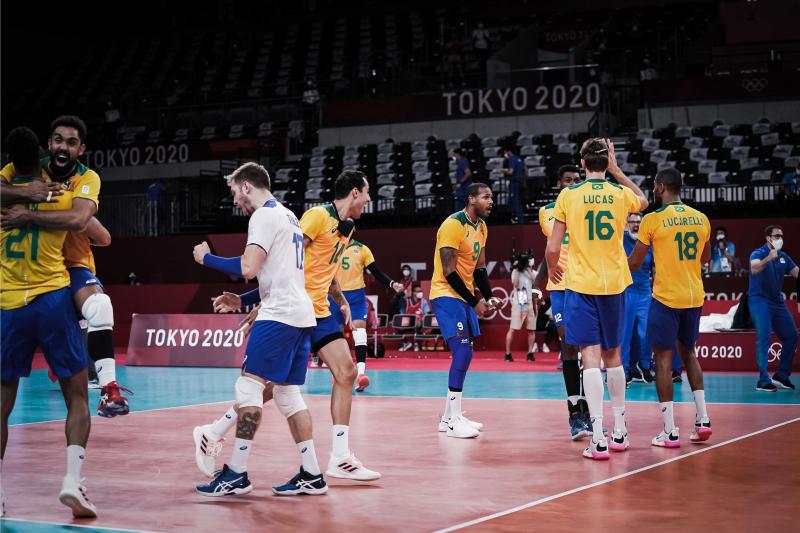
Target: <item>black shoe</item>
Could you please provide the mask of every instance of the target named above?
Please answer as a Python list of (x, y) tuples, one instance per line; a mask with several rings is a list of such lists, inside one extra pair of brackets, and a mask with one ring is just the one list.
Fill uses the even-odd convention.
[(534, 353), (530, 352), (527, 354), (526, 361), (530, 362), (534, 362), (535, 361), (535, 357)]
[(642, 376), (644, 382), (648, 383), (652, 383), (654, 380), (654, 376), (650, 368), (645, 369), (641, 367), (641, 365), (637, 362), (637, 370)]
[(314, 475), (307, 472), (301, 467), (300, 472), (284, 485), (276, 486), (272, 487), (273, 492), (278, 495), (300, 495), (302, 494), (315, 495), (325, 494), (329, 490), (322, 474)]
[(772, 392), (777, 392), (777, 386), (771, 382), (765, 381), (759, 381), (755, 389), (759, 391)]
[(643, 376), (637, 369), (630, 371), (629, 381), (636, 382), (643, 382), (645, 381)]
[(514, 361), (513, 357), (511, 353), (506, 353), (504, 357), (504, 361), (508, 362), (512, 362)]
[(681, 374), (682, 373), (673, 370), (672, 373), (672, 381), (676, 383), (682, 383), (683, 381)]
[(778, 374), (772, 375), (772, 384), (779, 388), (794, 390), (795, 389), (795, 385), (791, 383), (788, 377), (784, 378), (779, 377)]

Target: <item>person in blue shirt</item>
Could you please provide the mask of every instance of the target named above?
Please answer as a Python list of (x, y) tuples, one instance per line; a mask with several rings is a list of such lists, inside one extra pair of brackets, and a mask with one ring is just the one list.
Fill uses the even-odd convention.
[(521, 223), (523, 214), (523, 191), (525, 183), (525, 172), (523, 160), (515, 154), (511, 146), (504, 147), (504, 154), (505, 158), (503, 172), (510, 178), (509, 200), (510, 206), (516, 223)]
[[(750, 257), (750, 271), (748, 297), (751, 316), (756, 329), (756, 356), (760, 374), (756, 390), (775, 392), (778, 388), (791, 389), (796, 388), (789, 379), (798, 339), (797, 326), (784, 302), (784, 296), (781, 291), (786, 273), (798, 279), (798, 266), (786, 253), (781, 251), (784, 241), (784, 232), (780, 226), (770, 225), (765, 230), (765, 245), (753, 251)], [(770, 378), (768, 372), (768, 361), (771, 336), (773, 330), (782, 343), (779, 370)], [(800, 313), (800, 303), (797, 309)]]
[[(622, 362), (628, 381), (645, 382), (649, 383), (654, 380), (650, 369), (650, 360), (649, 343), (646, 338), (648, 314), (652, 296), (651, 279), (654, 261), (652, 251), (650, 247), (640, 269), (632, 273), (633, 283), (625, 289), (625, 325), (622, 343)], [(638, 239), (638, 232), (642, 217), (640, 213), (629, 213), (627, 220), (627, 229), (624, 234), (623, 241), (626, 254), (630, 255), (634, 248)], [(634, 332), (638, 341), (636, 350), (632, 352), (631, 348)]]
[(456, 182), (453, 186), (455, 202), (455, 211), (459, 211), (465, 208), (467, 200), (467, 190), (472, 181), (472, 172), (468, 161), (465, 157), (462, 148), (456, 148), (453, 152), (453, 157), (456, 163), (455, 176)]
[(782, 182), (784, 186), (784, 191), (787, 196), (796, 196), (800, 190), (800, 164), (799, 162), (794, 171), (786, 173), (783, 177)]
[(736, 273), (735, 244), (727, 239), (727, 230), (723, 227), (716, 228), (716, 240), (711, 247), (711, 252), (710, 273)]

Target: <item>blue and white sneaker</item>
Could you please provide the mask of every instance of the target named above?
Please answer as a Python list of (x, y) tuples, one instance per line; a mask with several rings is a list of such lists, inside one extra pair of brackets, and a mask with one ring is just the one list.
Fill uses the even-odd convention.
[(207, 484), (202, 484), (195, 486), (198, 493), (208, 497), (217, 497), (233, 495), (241, 495), (246, 494), (252, 491), (253, 487), (248, 478), (247, 472), (237, 473), (230, 469), (228, 465), (224, 465), (223, 469), (219, 471), (214, 479)]
[(276, 486), (272, 487), (273, 492), (277, 495), (285, 495), (289, 496), (302, 494), (315, 495), (325, 494), (329, 490), (322, 474), (314, 475), (310, 474), (301, 467), (299, 473), (284, 485)]
[(589, 436), (591, 432), (586, 424), (582, 413), (576, 411), (571, 413), (569, 417), (570, 431), (572, 440), (578, 440)]

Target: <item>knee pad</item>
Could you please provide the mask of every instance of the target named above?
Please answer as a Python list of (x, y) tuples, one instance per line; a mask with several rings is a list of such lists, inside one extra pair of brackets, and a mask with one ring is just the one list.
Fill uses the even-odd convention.
[(358, 328), (353, 330), (352, 335), (355, 346), (367, 346), (367, 333), (365, 328)]
[(273, 396), (278, 409), (287, 419), (299, 412), (308, 409), (302, 397), (299, 387), (296, 385), (275, 385), (273, 391)]
[(85, 301), (81, 309), (81, 313), (88, 323), (88, 332), (112, 329), (114, 324), (113, 309), (110, 297), (104, 293), (96, 293), (90, 295)]
[(265, 385), (251, 378), (244, 376), (240, 376), (237, 380), (235, 386), (235, 396), (237, 404), (241, 407), (263, 407), (263, 396)]

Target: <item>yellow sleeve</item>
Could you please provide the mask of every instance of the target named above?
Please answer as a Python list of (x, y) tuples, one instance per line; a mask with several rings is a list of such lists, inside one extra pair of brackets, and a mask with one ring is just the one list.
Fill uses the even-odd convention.
[(437, 236), (437, 250), (446, 247), (458, 250), (464, 237), (464, 230), (461, 223), (457, 220), (449, 218), (441, 226)]
[(705, 214), (702, 214), (703, 220), (703, 229), (704, 227), (705, 235), (701, 240), (702, 243), (708, 242), (710, 239), (711, 231), (711, 227), (710, 222), (708, 218)]
[(567, 200), (566, 196), (570, 189), (564, 189), (559, 194), (557, 198), (556, 203), (553, 214), (555, 219), (561, 222), (566, 223), (566, 212)]
[(642, 207), (640, 199), (632, 189), (623, 186), (623, 189), (626, 203), (629, 212), (638, 212), (642, 211)]
[(312, 208), (304, 213), (300, 219), (300, 223), (303, 234), (313, 241), (315, 239), (326, 229), (325, 224), (328, 214), (322, 209)]
[(13, 178), (15, 174), (15, 169), (13, 163), (9, 163), (3, 167), (0, 171), (0, 179), (6, 183), (10, 183)]
[(369, 248), (365, 244), (362, 247), (362, 255), (361, 253), (364, 268), (366, 268), (370, 265), (375, 262), (374, 256)]
[(546, 213), (546, 209), (544, 206), (539, 209), (539, 222), (540, 228), (545, 237), (549, 238), (551, 231), (551, 227), (547, 224), (546, 217), (547, 219)]
[(655, 227), (654, 222), (656, 222), (654, 213), (649, 213), (643, 217), (642, 222), (641, 220), (638, 236), (638, 240), (647, 246), (651, 246)]
[(99, 176), (96, 172), (89, 170), (82, 176), (80, 178), (76, 184), (73, 199), (80, 198), (91, 200), (99, 207), (99, 195), (101, 183)]

